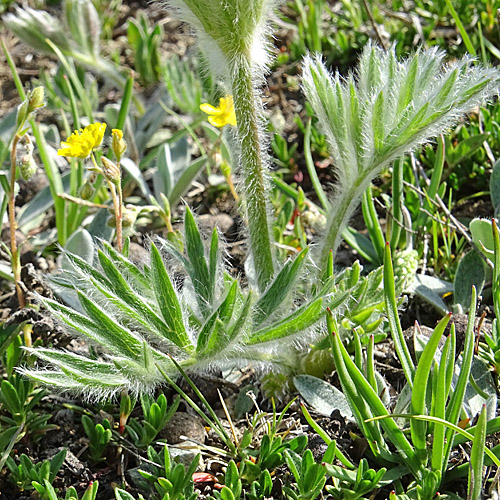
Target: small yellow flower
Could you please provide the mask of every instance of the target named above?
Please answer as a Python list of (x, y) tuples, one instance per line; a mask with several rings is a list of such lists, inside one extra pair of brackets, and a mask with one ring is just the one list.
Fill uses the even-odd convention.
[(112, 129), (112, 141), (111, 148), (117, 160), (119, 163), (121, 159), (127, 148), (127, 144), (123, 137), (123, 131), (119, 129)]
[(217, 108), (207, 103), (200, 105), (200, 110), (209, 115), (208, 119), (209, 123), (216, 127), (220, 128), (228, 124), (234, 126), (238, 125), (237, 124), (232, 95), (229, 95), (223, 98), (220, 98), (219, 106)]
[(75, 132), (65, 141), (61, 141), (61, 149), (58, 150), (58, 155), (62, 156), (78, 158), (87, 158), (95, 148), (99, 147), (102, 142), (106, 127), (105, 123), (97, 122)]
[(112, 132), (113, 138), (116, 136), (118, 140), (121, 139), (123, 139), (123, 131), (119, 129), (112, 129)]

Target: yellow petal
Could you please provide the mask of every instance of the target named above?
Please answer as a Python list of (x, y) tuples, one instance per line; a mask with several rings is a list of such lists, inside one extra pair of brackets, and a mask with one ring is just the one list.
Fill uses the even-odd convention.
[(226, 125), (226, 121), (224, 117), (225, 116), (216, 115), (218, 116), (209, 116), (208, 119), (209, 123), (216, 127), (220, 128)]
[(233, 126), (237, 126), (237, 123), (236, 116), (233, 109), (233, 111), (228, 115), (226, 120), (228, 124)]
[(216, 114), (220, 111), (218, 109), (211, 105), (207, 103), (204, 103), (200, 105), (200, 110), (207, 114)]

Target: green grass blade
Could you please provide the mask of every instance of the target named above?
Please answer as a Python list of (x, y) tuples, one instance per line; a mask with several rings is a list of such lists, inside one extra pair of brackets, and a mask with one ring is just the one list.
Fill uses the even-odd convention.
[(325, 210), (328, 210), (330, 205), (327, 198), (320, 181), (316, 171), (311, 152), (311, 130), (312, 126), (311, 119), (309, 119), (307, 124), (306, 129), (304, 136), (304, 154), (306, 165), (313, 187), (320, 202), (322, 206)]
[(410, 354), (404, 338), (398, 314), (395, 289), (395, 282), (389, 242), (386, 245), (384, 259), (384, 290), (386, 309), (395, 349), (401, 364), (408, 384), (412, 387), (414, 378), (415, 368)]
[[(449, 385), (447, 388), (447, 373), (448, 367), (454, 365), (454, 348), (452, 334), (446, 340), (441, 357), (441, 361), (433, 376), (437, 378), (437, 386), (435, 394), (435, 400), (433, 416), (443, 419), (445, 418), (445, 409), (449, 391)], [(431, 470), (441, 473), (443, 466), (445, 427), (440, 424), (435, 424), (434, 429), (431, 456)]]
[(13, 81), (16, 87), (18, 94), (23, 102), (26, 98), (26, 94), (24, 90), (24, 87), (18, 73), (17, 68), (5, 44), (3, 37), (0, 40), (4, 54), (10, 70)]
[[(397, 425), (393, 418), (391, 418), (384, 404), (352, 360), (337, 336), (339, 335), (334, 335), (334, 341), (335, 349), (341, 353), (342, 359), (347, 371), (360, 395), (366, 402), (370, 408), (372, 413), (376, 415), (387, 415), (389, 418), (382, 420), (382, 426), (388, 437), (392, 443), (400, 452), (402, 457), (406, 464), (412, 471), (415, 476), (419, 477), (421, 473), (423, 465), (411, 445)], [(337, 356), (335, 360), (337, 365)]]
[(372, 244), (373, 243), (379, 259), (379, 263), (384, 261), (385, 239), (375, 207), (372, 195), (371, 184), (363, 194), (362, 205), (362, 209), (365, 223), (369, 233)]
[[(462, 365), (455, 388), (446, 409), (446, 420), (455, 425), (459, 420), (462, 409), (466, 388), (469, 380), (472, 364), (474, 352), (474, 332), (475, 314), (477, 303), (476, 289), (473, 286), (466, 333), (464, 343), (464, 350), (462, 354)], [(453, 431), (449, 427), (446, 432), (445, 445), (445, 452), (443, 462), (443, 467), (442, 474), (444, 475), (448, 462), (449, 457), (453, 446)]]
[[(457, 433), (466, 439), (462, 442), (473, 441), (474, 435), (470, 433), (470, 429), (467, 431), (456, 425), (446, 420), (431, 416), (423, 415), (399, 414), (393, 414), (391, 415), (383, 415), (371, 418), (374, 421), (381, 420), (388, 418), (398, 418), (415, 419), (435, 423), (440, 423), (452, 431), (452, 435)], [(484, 452), (492, 461), (495, 466), (500, 467), (500, 460), (489, 448), (485, 447)]]
[[(414, 387), (419, 389), (412, 391), (411, 407), (414, 414), (427, 414), (426, 407), (426, 398), (428, 382), (432, 366), (434, 362), (434, 356), (444, 331), (451, 317), (451, 313), (443, 318), (435, 328), (428, 341), (423, 351), (416, 369), (413, 382)], [(425, 462), (427, 454), (427, 426), (425, 422), (412, 420), (410, 423), (412, 440), (417, 453), (422, 461)]]
[(40, 158), (43, 164), (49, 183), (51, 193), (54, 203), (55, 215), (58, 241), (63, 247), (67, 237), (66, 225), (65, 200), (57, 196), (65, 191), (64, 190), (61, 175), (50, 154), (46, 143), (44, 135), (34, 120), (30, 120), (32, 131), (35, 138)]
[(115, 127), (117, 129), (123, 130), (128, 113), (133, 92), (134, 77), (130, 76), (127, 80), (124, 91), (117, 120)]
[(454, 19), (457, 27), (459, 31), (467, 50), (471, 56), (476, 57), (476, 51), (468, 35), (467, 31), (462, 23), (458, 14), (452, 4), (451, 0), (445, 0), (450, 13)]
[(219, 418), (209, 403), (190, 378), (181, 366), (172, 358), (173, 362), (181, 374), (205, 407), (210, 416), (209, 418), (202, 410), (197, 403), (192, 400), (163, 370), (159, 365), (158, 369), (169, 385), (171, 385), (195, 411), (218, 435), (235, 457), (237, 453), (237, 449)]
[(218, 264), (220, 256), (219, 247), (219, 237), (217, 228), (214, 228), (212, 234), (209, 257), (209, 269), (210, 285), (213, 295), (215, 291)]
[(392, 251), (396, 250), (398, 246), (404, 222), (402, 210), (402, 206), (404, 205), (404, 192), (403, 173), (404, 155), (401, 158), (395, 161), (393, 165), (392, 182), (392, 217), (390, 241)]
[(484, 404), (477, 423), (470, 456), (470, 466), (468, 482), (468, 498), (473, 499), (477, 499), (482, 498), (483, 469), (486, 444), (486, 426), (487, 420), (486, 405)]
[(340, 347), (341, 344), (337, 334), (329, 327), (332, 331), (331, 338), (332, 352), (338, 376), (341, 384), (342, 390), (348, 400), (349, 405), (359, 427), (368, 440), (370, 446), (376, 455), (378, 454), (378, 448), (381, 446), (385, 447), (385, 443), (378, 427), (379, 426), (367, 426), (365, 422), (371, 418), (371, 413), (366, 401), (360, 393), (346, 366)]

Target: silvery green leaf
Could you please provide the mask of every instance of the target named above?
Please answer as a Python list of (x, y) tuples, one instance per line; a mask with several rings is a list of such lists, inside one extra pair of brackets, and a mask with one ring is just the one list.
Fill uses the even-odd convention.
[[(92, 263), (94, 258), (94, 244), (91, 236), (87, 230), (80, 228), (71, 235), (66, 242), (65, 246), (65, 250), (79, 256), (88, 263)], [(63, 252), (61, 260), (61, 268), (72, 270), (73, 266), (68, 260), (67, 256)]]
[(475, 286), (478, 295), (481, 294), (486, 278), (486, 265), (483, 259), (477, 250), (473, 249), (462, 257), (459, 263), (456, 273), (454, 283), (454, 303), (460, 305), (463, 311), (467, 312), (468, 310), (472, 295), (472, 286)]
[(132, 177), (139, 187), (143, 195), (147, 198), (151, 195), (151, 191), (144, 177), (142, 172), (135, 162), (126, 157), (121, 160), (121, 165), (126, 172)]
[(334, 410), (339, 410), (343, 417), (350, 422), (355, 422), (349, 405), (344, 394), (340, 390), (328, 383), (316, 377), (308, 375), (296, 375), (293, 380), (295, 386), (305, 401), (321, 414), (329, 417)]
[(487, 219), (475, 218), (470, 222), (469, 227), (473, 241), (477, 248), (487, 257), (492, 260), (494, 256), (494, 240), (491, 220)]
[(172, 166), (171, 151), (169, 144), (165, 144), (159, 148), (156, 160), (156, 171), (154, 175), (154, 183), (155, 197), (160, 200), (160, 194), (163, 193), (168, 199), (174, 183), (174, 174)]
[(312, 302), (308, 303), (301, 307), (296, 309), (291, 315), (276, 323), (274, 323), (267, 327), (252, 333), (247, 342), (248, 345), (252, 345), (275, 341), (280, 339), (302, 331), (306, 331), (311, 325), (315, 324), (324, 313), (323, 307), (323, 298), (319, 298)]
[(415, 279), (409, 288), (407, 292), (413, 292), (428, 303), (432, 305), (442, 314), (449, 313), (448, 308), (442, 297), (446, 293), (453, 292), (453, 284), (445, 281), (433, 276), (419, 274), (415, 274)]
[(226, 296), (220, 305), (207, 320), (201, 329), (198, 337), (198, 341), (196, 349), (198, 353), (207, 353), (211, 354), (222, 347), (229, 341), (229, 337), (225, 332), (225, 327), (231, 319), (235, 308), (238, 287), (238, 283), (235, 279), (228, 291)]
[(53, 53), (51, 47), (47, 44), (46, 39), (51, 41), (64, 52), (69, 51), (71, 44), (66, 30), (61, 22), (43, 10), (37, 9), (16, 7), (15, 13), (8, 14), (2, 19), (7, 27), (21, 40), (36, 49), (48, 53)]
[[(476, 357), (473, 360), (470, 377), (472, 378), (481, 392), (480, 394), (473, 385), (469, 382), (466, 389), (464, 400), (464, 410), (469, 418), (474, 418), (482, 409), (484, 403), (486, 405), (488, 420), (495, 418), (497, 405), (497, 398), (495, 386), (489, 367), (484, 361)], [(460, 357), (455, 369), (453, 383), (455, 383), (456, 373), (461, 369)]]
[(500, 208), (500, 160), (497, 160), (493, 166), (493, 170), (490, 179), (490, 185), (489, 183), (490, 190), (490, 195), (494, 209), (495, 209), (495, 215), (498, 215), (498, 211)]
[(177, 297), (176, 290), (172, 283), (159, 252), (155, 245), (151, 244), (151, 275), (155, 297), (162, 314), (163, 318), (169, 326), (175, 336), (172, 339), (176, 345), (185, 348), (191, 345), (183, 321), (183, 316), (181, 307)]
[(185, 236), (186, 251), (191, 267), (191, 280), (196, 293), (199, 306), (202, 311), (206, 311), (208, 305), (212, 303), (214, 291), (214, 284), (211, 280), (209, 270), (207, 264), (203, 242), (192, 212), (187, 206), (184, 219), (185, 229)]
[(169, 199), (171, 206), (175, 206), (179, 201), (187, 192), (201, 172), (207, 161), (207, 156), (201, 156), (187, 165), (174, 185), (170, 195), (170, 199)]

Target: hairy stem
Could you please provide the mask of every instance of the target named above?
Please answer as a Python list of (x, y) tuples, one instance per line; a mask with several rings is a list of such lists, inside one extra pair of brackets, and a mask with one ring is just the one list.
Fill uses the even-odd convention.
[(19, 305), (22, 310), (25, 306), (25, 298), (20, 284), (21, 280), (21, 274), (20, 257), (17, 246), (16, 235), (16, 230), (17, 226), (15, 216), (15, 190), (16, 168), (16, 155), (17, 145), (21, 137), (16, 133), (13, 139), (11, 147), (11, 160), (10, 183), (10, 187), (8, 204), (11, 254), (11, 263), (12, 269)]
[(117, 245), (118, 249), (122, 254), (123, 246), (122, 226), (123, 222), (123, 195), (121, 183), (121, 175), (117, 186), (118, 198), (118, 215), (116, 220), (117, 232)]
[(237, 121), (241, 152), (241, 183), (244, 196), (250, 236), (250, 245), (258, 286), (262, 293), (273, 277), (274, 271), (270, 232), (267, 209), (267, 182), (261, 142), (258, 109), (260, 101), (254, 90), (254, 76), (248, 59), (242, 57), (239, 63), (234, 69), (232, 87), (235, 112)]
[(354, 209), (357, 205), (359, 201), (359, 193), (362, 192), (362, 185), (365, 179), (359, 178), (339, 196), (333, 200), (333, 207), (327, 215), (327, 223), (326, 234), (323, 240), (319, 256), (319, 265), (320, 275), (322, 275), (328, 264), (330, 256), (330, 252), (333, 252), (333, 258), (335, 261), (336, 251), (341, 241), (341, 234), (347, 223)]
[(117, 194), (117, 190), (115, 186), (111, 181), (107, 180), (109, 189), (111, 193), (114, 209), (115, 214), (116, 232), (116, 246), (117, 250), (121, 253), (123, 248), (122, 239), (122, 225), (121, 202), (121, 188), (118, 189), (118, 197)]

